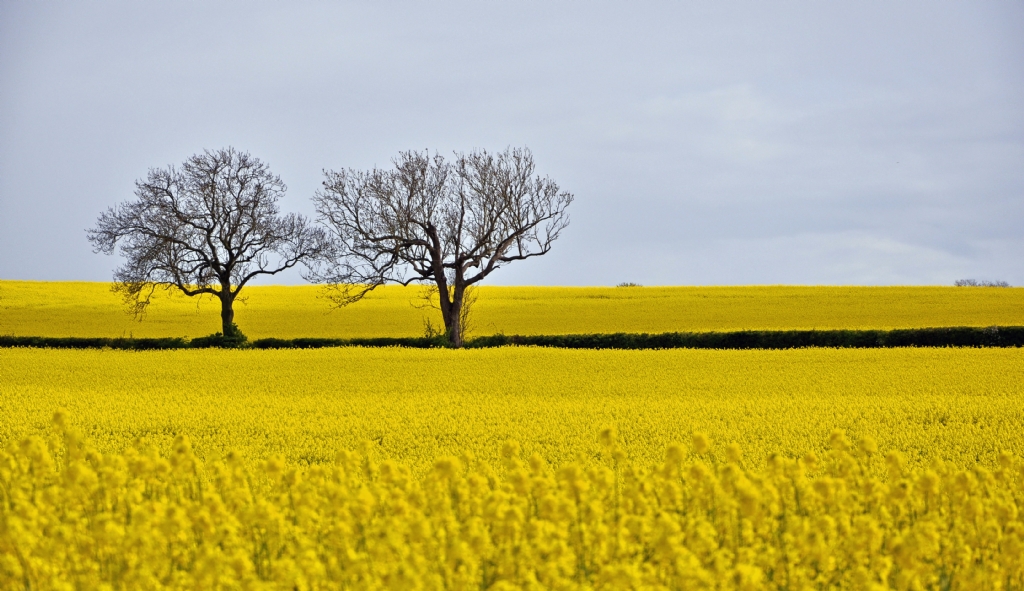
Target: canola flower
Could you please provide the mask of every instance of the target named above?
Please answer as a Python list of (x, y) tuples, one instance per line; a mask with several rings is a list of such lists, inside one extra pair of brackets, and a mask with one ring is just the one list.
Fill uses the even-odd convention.
[[(186, 436), (179, 436), (166, 456), (140, 443), (121, 453), (100, 453), (67, 424), (67, 418), (58, 412), (51, 434), (12, 442), (0, 455), (0, 589), (719, 589), (723, 590), (798, 589), (1024, 589), (1024, 461), (1003, 452), (995, 469), (957, 468), (938, 460), (921, 469), (909, 469), (898, 451), (882, 456), (875, 440), (866, 436), (855, 444), (841, 430), (831, 433), (828, 452), (792, 459), (774, 455), (756, 465), (733, 443), (719, 457), (712, 454), (715, 443), (702, 433), (694, 433), (691, 446), (668, 445), (660, 461), (649, 466), (628, 459), (613, 427), (599, 432), (600, 458), (553, 466), (537, 453), (524, 459), (515, 440), (502, 445), (500, 464), (494, 467), (470, 454), (437, 458), (429, 472), (417, 477), (403, 464), (342, 450), (331, 464), (299, 467), (273, 455), (251, 470), (234, 454), (206, 464), (196, 457)], [(884, 464), (885, 476), (873, 475), (874, 464)]]
[(775, 452), (793, 458), (807, 451), (823, 454), (832, 429), (845, 429), (852, 439), (873, 436), (882, 449), (900, 451), (915, 470), (938, 458), (962, 469), (978, 465), (994, 470), (1001, 450), (1024, 456), (1024, 349), (807, 349), (780, 351), (665, 350), (661, 351), (597, 351), (512, 347), (461, 351), (392, 349), (110, 351), (23, 349), (0, 350), (0, 446), (45, 432), (56, 409), (67, 408), (101, 453), (120, 453), (142, 436), (163, 453), (169, 453), (178, 434), (188, 434), (196, 454), (206, 462), (235, 449), (251, 469), (259, 459), (278, 454), (294, 465), (330, 464), (338, 449), (355, 449), (365, 440), (373, 442), (372, 453), (404, 463), (418, 475), (430, 470), (435, 458), (470, 452), (497, 466), (499, 449), (506, 439), (519, 440), (526, 458), (536, 452), (554, 464), (569, 463), (588, 450), (594, 433), (604, 425), (618, 425), (622, 450), (643, 466), (659, 461), (666, 445), (703, 431), (714, 441), (741, 441), (747, 457), (758, 465)]
[[(636, 332), (648, 333), (756, 329), (877, 329), (955, 326), (1024, 325), (1024, 288), (761, 286), (717, 287), (517, 287), (481, 286), (471, 321), (471, 337), (502, 333), (511, 335)], [(220, 331), (218, 302), (159, 292), (142, 323), (127, 316), (118, 296), (110, 292), (109, 283), (0, 281), (0, 334), (24, 336), (135, 337), (197, 337)], [(236, 309), (238, 325), (251, 338), (329, 337), (334, 338), (422, 336), (426, 319), (438, 325), (439, 313), (424, 307), (421, 287), (388, 286), (371, 292), (363, 301), (332, 313), (318, 286), (246, 286)]]

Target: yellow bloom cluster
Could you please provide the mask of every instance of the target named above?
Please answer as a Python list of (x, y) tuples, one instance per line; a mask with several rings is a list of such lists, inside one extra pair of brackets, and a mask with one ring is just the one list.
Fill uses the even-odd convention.
[[(497, 468), (467, 455), (439, 458), (422, 477), (392, 460), (377, 462), (365, 453), (340, 452), (332, 464), (299, 467), (272, 456), (250, 471), (232, 454), (204, 465), (194, 454), (186, 437), (179, 436), (166, 457), (140, 443), (122, 453), (101, 454), (67, 426), (58, 412), (49, 441), (37, 435), (10, 445), (0, 458), (0, 584), (3, 589), (533, 589), (1020, 589), (1024, 584), (1024, 463), (1004, 452), (996, 469), (957, 469), (939, 460), (920, 470), (909, 470), (899, 452), (880, 457), (875, 441), (867, 436), (854, 445), (841, 430), (832, 433), (827, 453), (795, 459), (773, 456), (756, 468), (735, 444), (719, 452), (702, 432), (693, 434), (691, 446), (669, 445), (659, 463), (649, 467), (628, 460), (612, 427), (600, 431), (600, 456), (552, 467), (537, 453), (523, 461), (517, 442), (505, 442)], [(884, 477), (874, 476), (873, 464), (884, 464)]]
[[(471, 337), (501, 333), (512, 335), (633, 332), (659, 333), (664, 332), (760, 329), (914, 328), (918, 327), (1024, 325), (1024, 288), (764, 286), (611, 288), (607, 287), (516, 287), (482, 286), (471, 319)], [(219, 302), (188, 297), (158, 291), (143, 322), (136, 322), (125, 313), (119, 296), (110, 292), (109, 283), (0, 281), (0, 334), (25, 336), (130, 337), (197, 337), (220, 331)], [(420, 287), (389, 286), (373, 291), (360, 303), (332, 312), (318, 285), (245, 287), (236, 306), (236, 321), (249, 338), (327, 337), (332, 338), (422, 336), (426, 319), (439, 323), (439, 313), (425, 306)]]

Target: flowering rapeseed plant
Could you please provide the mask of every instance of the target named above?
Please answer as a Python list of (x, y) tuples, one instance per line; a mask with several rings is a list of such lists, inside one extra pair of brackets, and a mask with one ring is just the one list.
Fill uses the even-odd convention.
[[(662, 460), (648, 467), (628, 459), (615, 428), (600, 431), (598, 459), (552, 466), (538, 453), (524, 459), (515, 440), (502, 445), (500, 465), (492, 466), (468, 453), (439, 459), (421, 476), (393, 460), (378, 461), (363, 452), (341, 451), (331, 464), (302, 467), (271, 456), (249, 470), (235, 453), (205, 464), (194, 454), (187, 437), (179, 436), (166, 456), (140, 443), (121, 453), (101, 453), (66, 424), (66, 418), (58, 412), (50, 434), (12, 442), (0, 456), (0, 589), (507, 589), (1019, 589), (1024, 587), (1024, 461), (1003, 452), (996, 469), (958, 468), (938, 460), (923, 468), (910, 470), (899, 452), (881, 453), (869, 437), (853, 443), (842, 430), (831, 433), (828, 452), (792, 459), (774, 455), (758, 466), (745, 459), (741, 445), (729, 445), (722, 460), (711, 454), (717, 444), (704, 433), (693, 434), (693, 446), (668, 445)], [(875, 475), (874, 464), (885, 464), (885, 475)]]

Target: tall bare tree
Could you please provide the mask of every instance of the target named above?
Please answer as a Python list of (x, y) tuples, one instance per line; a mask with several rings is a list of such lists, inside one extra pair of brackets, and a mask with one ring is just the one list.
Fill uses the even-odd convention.
[(319, 221), (332, 232), (335, 242), (335, 257), (312, 272), (311, 277), (331, 285), (334, 302), (342, 306), (356, 301), (371, 290), (386, 283), (425, 282), (435, 284), (448, 341), (455, 347), (463, 346), (463, 320), (467, 289), (508, 263), (546, 254), (570, 220), (566, 211), (574, 196), (560, 189), (552, 179), (536, 175), (533, 156), (528, 149), (509, 149), (497, 154), (480, 151), (456, 155), (452, 163), (437, 155), (412, 151), (400, 153), (391, 169), (325, 171), (326, 179), (314, 198)]
[(236, 338), (233, 304), (242, 288), (256, 276), (276, 274), (309, 258), (322, 256), (329, 244), (325, 232), (299, 214), (280, 215), (278, 202), (285, 192), (285, 184), (258, 159), (231, 147), (192, 156), (179, 168), (151, 169), (145, 180), (136, 181), (135, 200), (124, 202), (100, 215), (96, 226), (87, 232), (96, 252), (112, 254), (118, 244), (125, 263), (114, 272), (114, 290), (121, 293), (131, 312), (141, 318), (157, 288), (176, 289), (189, 296), (209, 294), (220, 300), (223, 335)]

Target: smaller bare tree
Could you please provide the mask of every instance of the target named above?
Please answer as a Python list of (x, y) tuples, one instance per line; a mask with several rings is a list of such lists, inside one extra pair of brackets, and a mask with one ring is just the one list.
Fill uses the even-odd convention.
[(448, 340), (453, 346), (462, 347), (467, 305), (467, 290), (507, 263), (547, 254), (569, 221), (566, 211), (574, 196), (560, 189), (552, 179), (535, 175), (534, 157), (525, 147), (494, 154), (483, 151), (457, 155), (452, 163), (426, 152), (403, 152), (393, 161), (394, 169), (325, 171), (326, 179), (314, 198), (320, 222), (330, 230), (335, 240), (334, 256), (311, 271), (310, 277), (329, 284), (334, 302), (341, 306), (357, 301), (374, 288), (389, 282), (405, 285), (418, 281), (434, 285)]
[(189, 296), (210, 295), (220, 299), (223, 336), (240, 337), (234, 324), (233, 304), (242, 288), (256, 276), (277, 274), (309, 258), (322, 256), (329, 245), (323, 230), (310, 224), (302, 215), (279, 213), (278, 203), (287, 187), (264, 163), (246, 153), (229, 148), (191, 156), (180, 168), (150, 169), (147, 178), (136, 182), (135, 199), (106, 210), (87, 236), (97, 252), (112, 254), (118, 244), (125, 263), (114, 272), (114, 290), (122, 294), (130, 312), (141, 319), (156, 289), (176, 289)]

